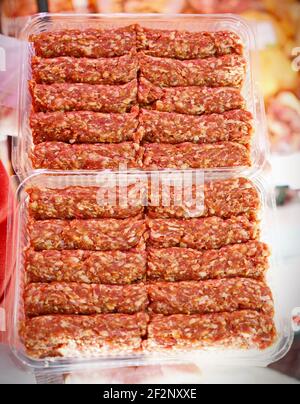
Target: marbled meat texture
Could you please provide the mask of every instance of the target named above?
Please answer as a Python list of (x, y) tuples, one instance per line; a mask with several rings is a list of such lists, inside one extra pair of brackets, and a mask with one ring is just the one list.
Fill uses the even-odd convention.
[(208, 348), (213, 347), (213, 348), (250, 349), (266, 350), (276, 342), (277, 334), (275, 325), (272, 317), (255, 311), (238, 311), (233, 313), (221, 313), (205, 315), (173, 315), (168, 317), (161, 315), (157, 315), (153, 316), (148, 328), (148, 338), (144, 343), (144, 348), (151, 351), (168, 350), (191, 350)]
[[(160, 186), (159, 190), (149, 195), (149, 204), (147, 214), (152, 218), (178, 218), (176, 219), (216, 216), (224, 218), (228, 218), (242, 214), (254, 219), (259, 217), (261, 206), (261, 198), (258, 190), (254, 183), (246, 178), (241, 177), (222, 180), (209, 181), (204, 184), (193, 184), (189, 187), (177, 187), (173, 185), (167, 186)], [(168, 204), (164, 203), (168, 200)]]
[[(217, 250), (200, 251), (184, 248), (171, 248), (159, 249), (151, 248), (147, 249), (148, 257), (147, 279), (151, 281), (180, 282), (181, 281), (198, 281), (214, 279), (233, 278), (238, 277), (258, 279), (264, 279), (269, 266), (270, 251), (267, 245), (258, 241), (250, 241), (246, 243), (230, 245)], [(37, 264), (37, 271), (39, 270)]]
[(44, 142), (35, 146), (31, 156), (34, 169), (72, 170), (101, 170), (105, 169), (112, 170), (117, 170), (127, 168), (141, 168), (141, 150), (138, 145), (132, 142), (126, 142), (115, 144), (69, 144), (61, 142)]
[(138, 50), (142, 51), (146, 54), (151, 56), (158, 57), (182, 59), (198, 59), (233, 54), (242, 55), (244, 50), (241, 38), (235, 33), (228, 31), (206, 32), (189, 32), (181, 31), (161, 30), (144, 28), (137, 26), (137, 40)]
[(156, 58), (142, 54), (139, 57), (140, 68), (141, 76), (157, 86), (166, 87), (179, 87), (196, 86), (219, 87), (232, 87), (241, 88), (244, 82), (246, 75), (246, 69), (247, 63), (244, 57), (237, 55), (227, 55), (217, 58), (213, 58), (193, 60), (187, 60), (183, 61), (165, 58)]
[(228, 141), (239, 143), (246, 146), (250, 146), (253, 134), (253, 117), (251, 113), (243, 110), (236, 110), (228, 111), (222, 114), (210, 114), (199, 116), (188, 115), (150, 110), (142, 109), (139, 118), (140, 123), (138, 131), (140, 137), (144, 142), (155, 143), (165, 143), (174, 144), (188, 142), (199, 144), (214, 143)]
[(89, 111), (109, 113), (122, 113), (129, 112), (133, 106), (137, 104), (137, 79), (122, 85), (98, 85), (78, 83), (73, 84), (67, 83), (49, 84), (37, 84), (31, 80), (30, 85), (30, 89), (32, 97), (33, 107), (35, 112), (77, 111)]
[(68, 221), (60, 220), (30, 221), (28, 228), (28, 233), (31, 245), (36, 251), (49, 250), (87, 250), (96, 251), (129, 250), (138, 246), (143, 240), (146, 229), (145, 221), (139, 217), (121, 220), (111, 219), (87, 220), (78, 220)]
[(100, 113), (88, 111), (66, 112), (34, 113), (31, 115), (30, 122), (34, 144), (38, 144), (48, 141), (59, 141), (73, 144), (74, 143), (118, 143), (130, 141), (138, 141), (137, 134), (139, 109), (135, 106), (131, 112), (122, 114), (110, 113)]
[(154, 85), (144, 78), (141, 78), (138, 90), (138, 98), (141, 105), (150, 107), (155, 110), (163, 112), (173, 112), (192, 115), (198, 115), (216, 113), (220, 114), (230, 110), (241, 109), (246, 109), (246, 103), (239, 89), (228, 87), (196, 87), (198, 86), (186, 87), (162, 88)]
[(26, 274), (27, 282), (67, 282), (88, 283), (114, 285), (123, 285), (135, 283), (145, 280), (147, 263), (147, 255), (145, 249), (137, 249), (126, 251), (114, 251), (98, 252), (77, 250), (75, 251), (58, 251), (54, 250), (37, 252), (32, 249), (26, 250)]
[(146, 187), (137, 183), (126, 186), (116, 186), (113, 184), (107, 184), (107, 186), (97, 187), (93, 187), (73, 186), (61, 189), (39, 188), (31, 188), (26, 190), (30, 197), (29, 208), (30, 216), (37, 220), (58, 219), (87, 219), (108, 218), (123, 219), (136, 216), (144, 212), (144, 203), (146, 192)]
[(168, 315), (179, 314), (207, 314), (221, 312), (232, 312), (240, 310), (254, 310), (259, 311), (270, 316), (274, 314), (274, 307), (272, 293), (265, 283), (252, 279), (238, 278), (233, 279), (229, 279), (183, 282), (156, 282), (148, 286), (150, 304), (149, 309), (152, 313)]
[(76, 29), (55, 31), (51, 32), (45, 32), (38, 35), (32, 35), (29, 41), (33, 43), (36, 55), (45, 58), (50, 58), (64, 56), (95, 58), (108, 58), (125, 55), (130, 53), (136, 49), (136, 28), (135, 25), (117, 29), (92, 29), (80, 30)]
[(174, 247), (189, 248), (200, 250), (218, 249), (231, 244), (238, 244), (259, 239), (260, 233), (260, 226), (258, 222), (250, 220), (247, 216), (241, 216), (224, 219), (216, 217), (212, 217), (200, 219), (179, 220), (173, 219), (160, 219), (148, 220), (149, 232), (149, 238), (148, 242), (149, 246), (156, 248), (170, 248)]
[(171, 169), (206, 169), (215, 168), (238, 167), (251, 167), (252, 163), (250, 149), (237, 143), (231, 142), (221, 142), (223, 143), (209, 144), (181, 143), (177, 145), (153, 143), (145, 144), (145, 149), (143, 161), (143, 168), (148, 170)]
[(103, 84), (113, 85), (116, 84), (125, 84), (137, 78), (138, 68), (138, 60), (136, 54), (131, 54), (114, 58), (91, 59), (87, 58), (62, 57), (50, 59), (46, 59), (38, 57), (33, 57), (32, 62), (32, 75), (34, 80), (39, 84), (72, 83)]
[(141, 350), (142, 340), (145, 336), (147, 332), (147, 326), (149, 319), (148, 315), (144, 313), (134, 314), (135, 315), (115, 314), (109, 314), (90, 316), (71, 316), (59, 315), (38, 317), (26, 320), (21, 329), (21, 337), (24, 342), (28, 356), (39, 359), (54, 357), (75, 357), (90, 356), (102, 354), (107, 354), (107, 352), (128, 352)]
[(32, 317), (41, 315), (60, 314), (66, 314), (70, 315), (77, 314), (84, 315), (116, 313), (132, 314), (145, 311), (148, 306), (148, 297), (147, 290), (144, 284), (119, 286), (113, 285), (88, 284), (76, 283), (53, 282), (55, 283), (34, 283), (30, 284), (25, 288), (24, 297), (25, 311), (27, 316)]

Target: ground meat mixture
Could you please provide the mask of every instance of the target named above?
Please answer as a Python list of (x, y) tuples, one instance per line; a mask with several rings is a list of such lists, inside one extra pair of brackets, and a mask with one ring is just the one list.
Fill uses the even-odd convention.
[(155, 143), (165, 143), (174, 144), (188, 142), (199, 144), (222, 142), (228, 141), (239, 143), (246, 146), (250, 146), (253, 135), (253, 118), (251, 113), (243, 110), (235, 110), (226, 112), (222, 114), (212, 114), (196, 116), (142, 109), (139, 116), (139, 136), (144, 142)]
[(146, 190), (143, 185), (133, 184), (126, 186), (109, 185), (101, 187), (89, 187), (73, 186), (61, 189), (39, 188), (31, 188), (26, 190), (30, 197), (29, 208), (30, 216), (37, 220), (58, 219), (91, 219), (106, 218), (124, 219), (136, 216), (144, 212), (144, 203)]
[(270, 251), (267, 245), (258, 241), (252, 241), (242, 244), (236, 244), (224, 247), (218, 250), (199, 251), (185, 248), (170, 248), (160, 249), (150, 248), (147, 250), (148, 256), (148, 262), (147, 279), (154, 281), (176, 282), (185, 281), (199, 281), (213, 279), (233, 278), (238, 277), (260, 279), (264, 279), (265, 274), (269, 267), (269, 261)]
[(156, 248), (170, 248), (174, 247), (189, 248), (200, 250), (218, 249), (226, 245), (244, 243), (253, 240), (259, 239), (260, 233), (260, 226), (258, 222), (249, 220), (248, 217), (242, 215), (237, 217), (233, 217), (227, 220), (215, 217), (201, 219), (179, 220), (171, 220), (164, 219), (148, 220), (149, 232), (149, 246)]
[(38, 144), (48, 141), (60, 141), (73, 144), (74, 143), (118, 143), (130, 141), (134, 141), (138, 142), (137, 128), (139, 123), (138, 119), (139, 111), (138, 107), (134, 107), (130, 113), (118, 114), (106, 114), (88, 111), (66, 112), (34, 113), (31, 115), (30, 122), (34, 144)]
[(182, 143), (177, 145), (165, 144), (145, 144), (145, 150), (143, 164), (144, 169), (153, 170), (157, 170), (170, 168), (175, 169), (204, 169), (215, 168), (238, 167), (251, 167), (251, 151), (246, 147), (237, 143), (229, 142), (212, 144), (204, 144)]
[(266, 314), (274, 315), (274, 308), (272, 294), (270, 290), (265, 283), (250, 279), (240, 278), (231, 279), (211, 280), (198, 282), (194, 281), (188, 282), (156, 282), (148, 286), (150, 304), (149, 308), (150, 312), (154, 313), (167, 315), (178, 314), (205, 314), (221, 312), (232, 312), (240, 310), (253, 310), (260, 311)]
[(134, 315), (116, 314), (112, 314), (89, 316), (69, 316), (61, 315), (36, 317), (25, 321), (21, 330), (21, 337), (26, 347), (28, 355), (34, 358), (63, 357), (77, 357), (101, 354), (106, 354), (110, 351), (114, 352), (123, 351), (127, 352), (141, 350), (142, 339), (146, 336), (149, 318), (147, 314), (140, 313)]
[(138, 50), (142, 51), (151, 56), (159, 57), (183, 59), (197, 59), (215, 56), (220, 56), (234, 53), (242, 56), (244, 48), (240, 37), (234, 33), (229, 31), (207, 32), (194, 32), (174, 31), (150, 29), (137, 26), (137, 38)]
[(109, 113), (122, 113), (129, 112), (132, 107), (137, 104), (137, 93), (138, 91), (137, 80), (133, 80), (125, 85), (97, 85), (77, 83), (73, 84), (68, 83), (50, 84), (52, 85), (42, 84), (38, 84), (33, 81), (30, 82), (30, 89), (32, 97), (33, 107), (35, 112), (75, 111), (89, 111)]
[(228, 55), (217, 58), (212, 58), (196, 60), (187, 60), (183, 61), (165, 58), (156, 58), (142, 54), (139, 57), (141, 76), (157, 86), (168, 87), (204, 86), (213, 87), (228, 87), (226, 86), (241, 88), (244, 82), (246, 75), (246, 59), (238, 55)]
[(145, 280), (147, 264), (147, 254), (144, 248), (139, 248), (127, 251), (112, 251), (98, 252), (77, 250), (75, 251), (69, 250), (59, 251), (53, 250), (37, 252), (30, 248), (26, 252), (26, 275), (28, 283), (35, 282), (67, 282), (88, 283), (114, 285), (125, 285)]
[[(232, 178), (227, 180), (211, 181), (206, 182), (204, 186), (195, 184), (179, 190), (176, 186), (172, 185), (168, 186), (160, 186), (159, 190), (149, 195), (149, 205), (147, 211), (148, 216), (152, 218), (176, 218), (178, 219), (215, 216), (226, 218), (230, 218), (231, 216), (246, 215), (250, 218), (257, 219), (261, 208), (261, 198), (258, 190), (254, 184), (249, 180), (245, 178)], [(167, 205), (163, 202), (168, 201), (168, 207)]]
[(38, 83), (43, 84), (66, 83), (109, 84), (107, 85), (124, 84), (137, 79), (138, 67), (138, 60), (136, 54), (130, 54), (124, 56), (113, 58), (90, 59), (86, 58), (62, 57), (50, 59), (45, 59), (38, 57), (33, 57), (32, 62), (32, 75), (34, 80)]
[(239, 89), (228, 87), (219, 87), (215, 88), (209, 87), (188, 87), (162, 88), (152, 84), (147, 80), (141, 77), (138, 90), (138, 97), (140, 105), (151, 107), (156, 110), (163, 112), (173, 112), (194, 115), (198, 115), (216, 113), (223, 113), (230, 110), (241, 109), (245, 109), (246, 105), (245, 101)]
[(146, 288), (143, 284), (118, 286), (93, 284), (55, 282), (53, 283), (34, 283), (26, 286), (24, 295), (25, 309), (27, 316), (32, 317), (51, 314), (79, 314), (84, 315), (114, 313), (119, 313), (132, 314), (145, 311), (148, 305), (148, 296)]
[(38, 35), (32, 35), (29, 40), (33, 43), (36, 54), (41, 57), (50, 58), (63, 56), (80, 57), (94, 58), (122, 56), (131, 53), (136, 47), (136, 28), (135, 25), (117, 29), (93, 29), (79, 30), (75, 29), (62, 31), (44, 32)]
[(127, 142), (115, 144), (74, 144), (72, 145), (61, 142), (47, 142), (36, 145), (31, 155), (32, 164), (35, 169), (70, 170), (115, 170), (135, 168), (141, 168), (142, 164), (141, 157), (143, 150), (137, 145), (132, 142)]
[(148, 328), (148, 338), (144, 343), (144, 348), (151, 351), (166, 350), (166, 349), (175, 350), (185, 349), (192, 350), (213, 347), (244, 349), (268, 349), (276, 340), (276, 330), (274, 322), (271, 316), (254, 311), (239, 311), (232, 313), (224, 313), (205, 315), (173, 315), (168, 317), (161, 315), (156, 315), (152, 317), (151, 322)]
[(110, 219), (88, 220), (77, 220), (69, 221), (59, 220), (31, 221), (28, 227), (28, 231), (31, 246), (37, 251), (48, 250), (72, 250), (76, 249), (97, 251), (128, 250), (134, 248), (142, 242), (146, 228), (145, 221), (139, 217), (122, 220)]

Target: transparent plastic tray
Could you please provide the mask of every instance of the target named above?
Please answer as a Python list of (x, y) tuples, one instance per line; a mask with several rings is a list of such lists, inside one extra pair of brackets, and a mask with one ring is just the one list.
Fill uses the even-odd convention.
[[(118, 14), (96, 14), (92, 15), (66, 14), (40, 14), (31, 18), (19, 37), (26, 42), (23, 53), (23, 62), (21, 67), (20, 76), (18, 107), (18, 135), (13, 145), (13, 153), (12, 160), (15, 171), (23, 179), (37, 171), (32, 166), (29, 156), (33, 147), (31, 131), (29, 124), (29, 119), (31, 111), (31, 98), (28, 87), (28, 82), (31, 78), (31, 58), (34, 53), (32, 44), (28, 42), (30, 35), (45, 32), (50, 32), (55, 30), (96, 28), (114, 28), (137, 24), (150, 28), (171, 30), (202, 31), (210, 31), (229, 30), (234, 32), (240, 36), (245, 48), (245, 57), (247, 61), (247, 73), (242, 92), (247, 104), (247, 110), (253, 114), (254, 120), (254, 134), (251, 153), (253, 165), (251, 168), (235, 168), (245, 174), (259, 171), (265, 164), (268, 153), (268, 145), (265, 134), (266, 127), (263, 100), (257, 89), (257, 49), (254, 32), (251, 26), (240, 17), (228, 14), (224, 15), (198, 15), (180, 14), (176, 15)], [(232, 167), (227, 169), (231, 171)]]
[[(277, 274), (279, 266), (277, 254), (274, 250), (267, 278), (267, 282), (273, 291), (275, 302), (275, 318), (278, 334), (278, 339), (274, 345), (266, 350), (252, 350), (209, 349), (174, 352), (169, 351), (150, 354), (116, 355), (112, 353), (99, 356), (65, 359), (59, 358), (43, 360), (34, 360), (28, 357), (19, 335), (20, 324), (24, 319), (23, 294), (24, 282), (24, 251), (28, 245), (27, 225), (28, 217), (28, 205), (29, 199), (26, 189), (33, 187), (47, 187), (55, 189), (59, 189), (71, 186), (98, 186), (104, 173), (96, 174), (61, 173), (49, 172), (47, 173), (38, 173), (31, 176), (21, 184), (14, 200), (14, 216), (11, 221), (9, 231), (13, 238), (13, 242), (8, 252), (8, 263), (7, 270), (12, 280), (13, 290), (10, 311), (8, 317), (10, 324), (8, 325), (10, 346), (12, 351), (20, 362), (28, 368), (43, 373), (58, 373), (71, 372), (76, 370), (97, 367), (118, 367), (131, 365), (135, 366), (151, 364), (160, 364), (174, 362), (191, 362), (220, 366), (265, 366), (282, 358), (288, 351), (291, 345), (293, 337), (289, 312), (284, 314)], [(248, 177), (255, 185), (259, 191), (262, 203), (261, 218), (262, 241), (266, 242), (272, 247), (275, 243), (278, 234), (276, 230), (276, 213), (273, 189), (262, 174)], [(221, 173), (204, 172), (204, 182), (214, 179), (224, 179), (236, 176), (225, 172)], [(136, 181), (140, 179), (139, 175), (148, 176), (154, 173), (142, 173), (128, 173), (129, 178)]]

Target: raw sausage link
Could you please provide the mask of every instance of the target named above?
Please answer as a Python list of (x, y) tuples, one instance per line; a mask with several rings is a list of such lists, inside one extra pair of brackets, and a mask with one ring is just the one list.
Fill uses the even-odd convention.
[(143, 347), (148, 350), (155, 351), (168, 349), (173, 350), (187, 349), (190, 350), (201, 349), (211, 347), (218, 348), (216, 347), (239, 349), (258, 349), (263, 350), (269, 348), (276, 340), (276, 329), (272, 317), (255, 311), (240, 311), (233, 313), (223, 313), (207, 315), (173, 315), (168, 317), (160, 315), (153, 316), (150, 324), (148, 328), (148, 338)]
[(141, 350), (142, 338), (146, 335), (149, 318), (147, 314), (143, 313), (133, 315), (113, 314), (90, 316), (69, 316), (61, 315), (36, 317), (25, 321), (21, 330), (21, 337), (26, 347), (28, 355), (34, 358), (63, 357), (79, 357), (92, 355), (107, 354), (108, 351), (113, 352), (124, 351), (128, 352)]
[[(162, 186), (155, 192), (149, 196), (149, 204), (147, 213), (150, 218), (155, 218), (159, 219), (168, 218), (178, 218), (176, 219), (203, 217), (216, 216), (226, 218), (230, 218), (231, 216), (246, 215), (250, 218), (257, 219), (261, 208), (261, 199), (258, 190), (252, 182), (245, 178), (234, 178), (232, 179), (206, 182), (204, 186), (201, 184), (188, 187), (179, 190), (174, 186)], [(164, 201), (168, 201), (168, 206), (164, 206)]]
[(204, 169), (215, 168), (238, 167), (251, 167), (251, 151), (246, 147), (237, 143), (229, 142), (223, 142), (214, 144), (206, 144), (182, 143), (174, 145), (154, 143), (155, 144), (145, 144), (145, 148), (143, 164), (144, 169), (152, 170), (167, 169)]
[(271, 316), (274, 314), (274, 308), (272, 294), (269, 288), (263, 283), (256, 280), (240, 278), (228, 279), (202, 281), (180, 282), (157, 282), (149, 285), (148, 287), (150, 304), (149, 309), (152, 313), (168, 315), (179, 314), (205, 314), (221, 312), (232, 312), (240, 310), (253, 310), (260, 311)]
[(31, 158), (34, 168), (39, 169), (68, 170), (101, 170), (105, 169), (116, 170), (131, 168), (141, 168), (142, 164), (141, 155), (144, 151), (132, 142), (127, 142), (116, 144), (74, 144), (72, 145), (60, 142), (47, 142), (36, 145), (32, 153)]
[(181, 61), (167, 58), (156, 58), (142, 54), (139, 56), (141, 76), (157, 86), (168, 87), (202, 86), (215, 87), (228, 87), (226, 86), (241, 88), (244, 82), (246, 75), (246, 59), (238, 55), (228, 55), (217, 58), (210, 58), (206, 59)]
[(38, 57), (32, 57), (32, 75), (34, 80), (39, 84), (72, 83), (103, 84), (113, 85), (116, 84), (125, 84), (137, 78), (138, 68), (138, 58), (133, 54), (113, 58), (95, 59), (64, 57), (49, 59), (45, 59)]
[(173, 112), (192, 115), (201, 115), (207, 113), (223, 113), (230, 110), (241, 109), (245, 109), (246, 105), (245, 100), (241, 94), (239, 89), (228, 87), (218, 87), (214, 88), (208, 87), (188, 87), (162, 88), (154, 85), (144, 78), (141, 77), (138, 92), (138, 96), (140, 104), (146, 106), (150, 106), (154, 109), (163, 112)]
[(231, 278), (238, 277), (264, 279), (265, 274), (269, 267), (269, 261), (270, 251), (267, 245), (258, 241), (252, 241), (242, 244), (237, 244), (224, 247), (219, 250), (211, 250), (202, 252), (191, 249), (181, 248), (158, 249), (148, 248), (148, 262), (147, 279), (154, 281), (179, 282), (180, 281), (197, 281), (213, 279)]
[(228, 141), (235, 142), (248, 146), (251, 144), (253, 132), (253, 118), (251, 113), (243, 110), (239, 110), (229, 111), (222, 114), (211, 114), (200, 116), (196, 116), (142, 109), (139, 118), (140, 124), (138, 132), (140, 137), (144, 142), (155, 143), (165, 143), (174, 144), (188, 142), (199, 144), (222, 142)]
[(69, 282), (120, 285), (130, 284), (145, 280), (147, 261), (147, 255), (145, 249), (136, 249), (124, 252), (120, 251), (113, 251), (99, 252), (76, 250), (78, 251), (70, 251), (66, 250), (62, 251), (45, 251), (37, 252), (30, 248), (26, 253), (26, 275), (28, 283), (33, 282)]
[(117, 286), (93, 284), (55, 282), (53, 283), (37, 283), (29, 284), (25, 289), (24, 298), (26, 315), (30, 317), (53, 314), (69, 314), (67, 315), (78, 314), (89, 315), (96, 314), (117, 313), (132, 314), (145, 311), (148, 305), (148, 297), (146, 288), (143, 284), (133, 285)]
[(68, 112), (33, 113), (30, 119), (30, 123), (34, 144), (38, 144), (48, 141), (59, 141), (72, 143), (119, 143), (129, 141), (134, 141), (138, 142), (137, 132), (139, 111), (138, 107), (134, 107), (132, 112), (123, 114), (106, 114), (88, 111)]
[(258, 240), (260, 235), (259, 222), (249, 220), (246, 216), (238, 216), (225, 220), (217, 217), (213, 217), (201, 219), (179, 220), (170, 220), (164, 219), (148, 220), (148, 224), (150, 229), (149, 234), (149, 245), (156, 248), (168, 248), (175, 247), (190, 248), (198, 250), (203, 250), (218, 249), (226, 245), (244, 243), (253, 240)]
[(122, 113), (129, 112), (132, 107), (137, 104), (137, 80), (135, 80), (123, 85), (97, 85), (77, 83), (75, 84), (63, 83), (47, 85), (48, 84), (38, 84), (33, 81), (30, 82), (30, 89), (32, 97), (34, 110), (36, 112), (74, 111), (89, 111), (109, 113)]
[(37, 220), (58, 219), (98, 219), (102, 218), (107, 219), (111, 218), (118, 219), (125, 219), (130, 217), (134, 217), (144, 212), (144, 202), (146, 189), (143, 185), (135, 184), (121, 187), (107, 184), (107, 187), (83, 187), (77, 186), (60, 189), (38, 188), (31, 188), (26, 190), (30, 197), (29, 208), (30, 216)]
[(31, 35), (30, 40), (34, 46), (36, 54), (41, 57), (48, 58), (63, 56), (84, 57), (93, 58), (121, 56), (129, 53), (136, 48), (136, 28), (134, 25), (122, 28), (102, 30), (104, 29), (69, 30), (49, 32), (45, 32), (38, 35)]
[(28, 233), (31, 241), (31, 245), (36, 251), (49, 250), (72, 250), (77, 249), (97, 251), (124, 250), (129, 250), (135, 247), (143, 241), (143, 237), (146, 230), (145, 221), (139, 217), (122, 220), (109, 219), (89, 220), (77, 220), (69, 221), (59, 220), (33, 221), (29, 222)]
[(215, 56), (220, 56), (234, 53), (239, 55), (243, 54), (244, 48), (240, 37), (234, 33), (229, 31), (207, 32), (196, 32), (173, 31), (150, 29), (137, 26), (137, 39), (138, 49), (149, 55), (157, 57), (164, 57), (182, 59), (197, 59)]

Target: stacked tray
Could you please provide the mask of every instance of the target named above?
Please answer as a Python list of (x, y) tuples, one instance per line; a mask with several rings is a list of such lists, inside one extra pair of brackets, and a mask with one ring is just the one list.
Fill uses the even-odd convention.
[(22, 34), (29, 42), (28, 54), (31, 68), (24, 62), (20, 110), (25, 113), (20, 120), (20, 135), (14, 150), (14, 166), (24, 181), (18, 193), (15, 234), (17, 271), (12, 346), (20, 360), (40, 370), (49, 365), (55, 370), (78, 363), (133, 360), (135, 364), (148, 363), (159, 354), (161, 360), (186, 359), (190, 356), (210, 360), (219, 352), (218, 362), (230, 360), (245, 363), (267, 364), (279, 358), (289, 347), (291, 333), (283, 325), (274, 282), (274, 261), (271, 256), (270, 216), (274, 214), (274, 197), (263, 178), (268, 159), (261, 100), (257, 98), (252, 61), (254, 44), (251, 31), (243, 21), (234, 17), (177, 16), (172, 18), (153, 16), (115, 18), (60, 17), (49, 15), (36, 17)]

